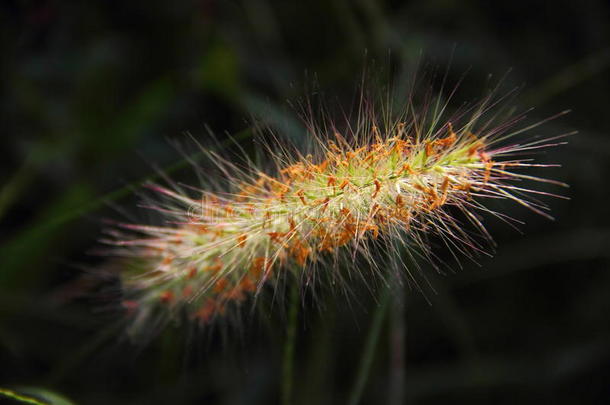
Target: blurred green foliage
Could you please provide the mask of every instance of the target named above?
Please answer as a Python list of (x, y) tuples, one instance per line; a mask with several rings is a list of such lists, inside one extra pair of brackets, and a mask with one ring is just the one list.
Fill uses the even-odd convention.
[[(185, 168), (174, 175), (185, 182), (196, 181), (169, 140), (184, 143), (186, 131), (205, 144), (211, 143), (206, 125), (224, 141), (224, 132), (241, 133), (240, 144), (252, 151), (248, 117), (258, 117), (297, 144), (305, 132), (285, 100), (318, 94), (350, 107), (365, 66), (401, 83), (416, 70), (445, 72), (451, 85), (464, 78), (454, 98), (456, 104), (478, 98), (487, 86), (487, 76), (501, 77), (510, 68), (505, 87), (526, 85), (517, 103), (520, 108), (537, 107), (530, 115), (532, 122), (568, 108), (574, 112), (535, 130), (541, 136), (580, 130), (568, 146), (549, 151), (542, 161), (564, 164), (551, 175), (570, 184), (570, 201), (552, 201), (556, 222), (548, 222), (516, 207), (505, 207), (509, 215), (525, 219), (524, 236), (490, 220), (488, 224), (499, 245), (496, 259), (482, 259), (482, 268), (467, 262), (459, 272), (446, 276), (429, 275), (437, 292), (425, 297), (407, 290), (405, 356), (403, 391), (408, 403), (605, 403), (610, 396), (610, 293), (610, 218), (608, 214), (610, 54), (610, 4), (601, 0), (578, 2), (513, 1), (509, 2), (434, 0), (430, 1), (314, 0), (309, 1), (211, 0), (129, 2), (109, 1), (78, 2), (9, 0), (0, 4), (1, 83), (0, 246), (0, 387), (40, 386), (83, 404), (144, 404), (163, 403), (266, 404), (279, 402), (282, 345), (285, 327), (281, 307), (262, 322), (255, 316), (241, 328), (223, 328), (200, 334), (185, 326), (170, 328), (144, 345), (129, 343), (116, 323), (117, 307), (112, 277), (95, 275), (105, 258), (89, 253), (98, 248), (103, 218), (123, 219), (123, 215), (137, 215), (137, 198), (130, 192), (154, 173), (152, 166)], [(336, 404), (348, 401), (373, 316), (374, 296), (363, 290), (356, 300), (324, 293), (317, 307), (309, 302), (298, 319), (294, 388), (296, 404)], [(387, 343), (397, 316), (385, 318), (364, 391), (363, 403), (385, 403), (388, 395), (392, 346)], [(439, 77), (430, 72), (432, 86), (438, 88)]]

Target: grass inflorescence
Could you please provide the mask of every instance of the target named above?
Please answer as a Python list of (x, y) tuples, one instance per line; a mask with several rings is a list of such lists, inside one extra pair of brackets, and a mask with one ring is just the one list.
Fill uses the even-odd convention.
[(547, 207), (529, 196), (546, 193), (518, 185), (522, 180), (563, 184), (523, 173), (523, 169), (547, 166), (522, 157), (523, 153), (557, 144), (548, 139), (520, 143), (512, 141), (513, 137), (534, 127), (514, 128), (523, 116), (513, 116), (502, 120), (490, 113), (495, 102), (491, 96), (469, 110), (445, 119), (446, 104), (430, 103), (416, 114), (411, 99), (393, 119), (387, 111), (377, 114), (365, 101), (361, 103), (357, 119), (340, 130), (332, 123), (315, 123), (312, 118), (307, 121), (308, 133), (313, 141), (313, 153), (289, 153), (282, 149), (270, 152), (274, 166), (264, 170), (251, 163), (245, 169), (211, 151), (207, 155), (221, 170), (228, 184), (222, 192), (203, 189), (189, 193), (178, 187), (149, 186), (160, 198), (154, 207), (166, 220), (162, 225), (123, 224), (111, 232), (116, 254), (132, 257), (137, 274), (125, 277), (126, 297), (124, 305), (141, 318), (160, 311), (170, 314), (186, 311), (190, 318), (206, 323), (255, 296), (267, 285), (276, 285), (289, 272), (301, 283), (309, 285), (324, 279), (343, 280), (335, 264), (338, 257), (359, 257), (370, 261), (367, 269), (349, 269), (365, 279), (375, 277), (380, 273), (370, 250), (371, 244), (392, 244), (398, 242), (432, 262), (435, 256), (428, 241), (432, 236), (442, 240), (449, 251), (471, 257), (487, 250), (481, 240), (491, 240), (478, 213), (483, 211), (511, 223), (511, 218), (484, 205), (486, 199), (508, 199), (549, 218)]

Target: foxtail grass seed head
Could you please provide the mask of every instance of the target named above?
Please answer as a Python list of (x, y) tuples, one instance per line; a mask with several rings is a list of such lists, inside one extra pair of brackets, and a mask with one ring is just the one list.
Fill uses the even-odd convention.
[[(371, 243), (384, 244), (401, 243), (432, 261), (434, 256), (427, 241), (432, 237), (442, 240), (447, 250), (471, 256), (486, 249), (475, 233), (491, 240), (478, 213), (484, 212), (510, 222), (511, 218), (484, 205), (488, 199), (506, 199), (549, 218), (547, 207), (529, 196), (547, 193), (516, 185), (523, 181), (563, 184), (523, 173), (524, 168), (551, 166), (538, 164), (521, 156), (530, 151), (556, 145), (553, 140), (539, 140), (523, 143), (512, 141), (515, 135), (533, 128), (514, 128), (522, 115), (499, 121), (497, 115), (488, 116), (494, 101), (491, 96), (470, 109), (470, 113), (444, 118), (445, 105), (431, 103), (416, 113), (411, 99), (394, 119), (385, 111), (378, 115), (363, 101), (356, 121), (351, 123), (341, 132), (331, 123), (318, 123), (308, 120), (308, 134), (314, 141), (313, 152), (304, 156), (298, 153), (273, 152), (275, 168), (264, 170), (254, 167), (241, 168), (210, 151), (207, 156), (222, 169), (229, 184), (222, 193), (205, 189), (188, 193), (177, 187), (149, 186), (159, 197), (156, 209), (164, 219), (163, 225), (124, 224), (111, 232), (116, 254), (130, 257), (138, 272), (124, 277), (125, 306), (141, 320), (152, 314), (186, 312), (191, 319), (206, 323), (256, 296), (265, 285), (274, 285), (289, 273), (304, 283), (319, 277), (315, 273), (336, 271), (330, 259), (346, 253), (373, 261), (370, 252)], [(347, 268), (365, 278), (375, 277), (375, 262), (369, 268)]]

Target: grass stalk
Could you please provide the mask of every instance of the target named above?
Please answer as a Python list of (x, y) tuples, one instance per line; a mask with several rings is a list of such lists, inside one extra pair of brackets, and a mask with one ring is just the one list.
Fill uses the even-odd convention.
[(289, 300), (288, 317), (287, 324), (286, 337), (283, 350), (282, 379), (282, 384), (281, 401), (283, 405), (291, 405), (293, 402), (293, 390), (294, 368), (294, 357), (296, 338), (296, 332), (298, 316), (299, 298), (299, 292), (297, 283), (293, 281), (291, 288)]
[(389, 286), (384, 289), (378, 306), (374, 314), (373, 318), (365, 344), (364, 351), (360, 363), (355, 381), (349, 396), (348, 405), (359, 405), (369, 375), (371, 366), (374, 359), (375, 350), (377, 346), (383, 323), (386, 316), (391, 298), (391, 287)]

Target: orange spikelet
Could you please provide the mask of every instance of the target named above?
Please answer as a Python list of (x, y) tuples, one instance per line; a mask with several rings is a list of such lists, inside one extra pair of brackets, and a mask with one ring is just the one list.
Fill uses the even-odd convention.
[(237, 246), (240, 247), (244, 247), (246, 243), (248, 236), (247, 234), (243, 234), (237, 237)]
[(174, 299), (174, 293), (171, 291), (167, 290), (160, 293), (159, 298), (162, 303), (171, 303)]
[(296, 193), (299, 198), (301, 201), (303, 205), (307, 205), (307, 201), (305, 200), (304, 191), (302, 190), (298, 190)]
[(376, 178), (374, 181), (375, 189), (374, 193), (373, 191), (372, 197), (373, 199), (376, 198), (379, 193), (379, 192), (381, 189), (381, 184)]

